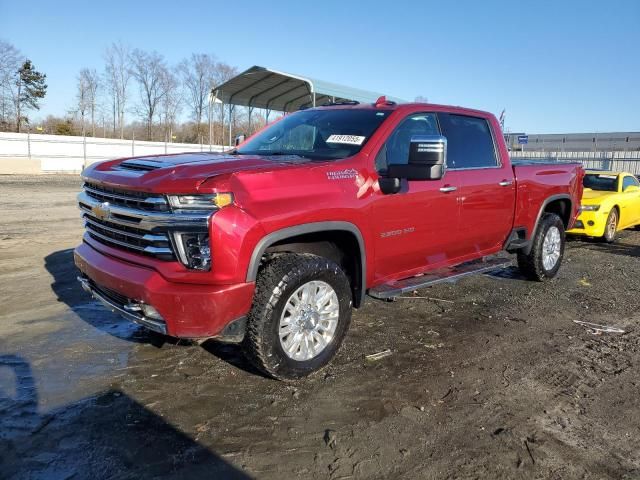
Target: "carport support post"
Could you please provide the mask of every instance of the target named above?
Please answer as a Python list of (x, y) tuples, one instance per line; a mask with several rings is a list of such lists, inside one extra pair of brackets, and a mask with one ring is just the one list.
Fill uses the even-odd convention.
[(209, 96), (208, 111), (209, 134), (209, 152), (213, 151), (212, 150), (212, 136), (213, 132), (212, 131), (213, 127), (212, 122), (212, 110), (213, 96), (213, 92), (210, 92)]
[(229, 104), (229, 146), (231, 147), (233, 146), (232, 139), (232, 106), (233, 105)]
[(87, 162), (86, 143), (86, 135), (83, 135), (83, 168), (84, 170), (87, 166)]
[[(225, 105), (223, 100), (221, 103), (221, 143), (220, 141), (221, 147), (224, 147), (224, 109)], [(221, 99), (225, 98), (224, 97), (221, 91)], [(221, 149), (224, 150), (224, 148)]]
[(30, 161), (31, 159), (31, 152), (30, 133), (30, 129), (28, 125), (27, 134), (27, 143), (28, 157)]

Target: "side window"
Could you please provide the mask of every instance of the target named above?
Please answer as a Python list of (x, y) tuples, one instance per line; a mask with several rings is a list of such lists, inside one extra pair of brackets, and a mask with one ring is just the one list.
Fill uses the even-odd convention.
[(375, 162), (376, 170), (379, 172), (385, 171), (387, 165), (396, 164), (408, 164), (409, 149), (411, 137), (415, 135), (438, 135), (439, 131), (435, 114), (431, 113), (422, 113), (408, 116), (399, 124), (386, 141), (385, 145), (377, 156)]
[(476, 117), (450, 114), (439, 114), (438, 117), (443, 134), (447, 139), (447, 164), (449, 168), (481, 168), (498, 166), (495, 149), (489, 125), (485, 119)]
[(640, 186), (640, 184), (636, 178), (631, 176), (626, 175), (623, 179), (622, 191), (624, 192), (629, 186)]

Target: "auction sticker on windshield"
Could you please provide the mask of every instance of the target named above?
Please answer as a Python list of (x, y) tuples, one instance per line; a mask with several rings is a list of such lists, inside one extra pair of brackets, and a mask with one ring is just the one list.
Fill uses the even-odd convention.
[(334, 134), (330, 135), (326, 141), (326, 143), (335, 143), (355, 145), (362, 145), (366, 137), (362, 136), (346, 135), (338, 135)]

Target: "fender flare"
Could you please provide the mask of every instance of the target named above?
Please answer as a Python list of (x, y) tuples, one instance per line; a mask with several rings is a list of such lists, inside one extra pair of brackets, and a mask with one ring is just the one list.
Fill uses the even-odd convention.
[(361, 278), (361, 285), (356, 290), (359, 297), (359, 301), (358, 305), (363, 305), (366, 291), (366, 253), (363, 237), (358, 227), (352, 223), (341, 221), (322, 221), (318, 222), (307, 223), (286, 228), (269, 233), (258, 242), (253, 251), (249, 264), (247, 272), (246, 282), (255, 282), (257, 275), (261, 259), (268, 247), (280, 241), (301, 235), (318, 232), (333, 231), (344, 231), (353, 234), (357, 241), (360, 250)]
[(545, 199), (540, 208), (529, 240), (528, 245), (524, 250), (523, 248), (525, 254), (529, 254), (533, 245), (533, 238), (537, 231), (538, 226), (544, 212), (547, 206), (551, 203), (558, 200), (568, 200), (570, 209), (570, 215), (573, 208), (573, 202), (570, 195), (566, 194), (557, 194), (549, 197)]

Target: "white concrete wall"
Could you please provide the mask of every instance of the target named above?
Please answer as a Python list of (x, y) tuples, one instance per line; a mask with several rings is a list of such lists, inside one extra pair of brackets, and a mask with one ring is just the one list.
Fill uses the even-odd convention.
[[(118, 158), (144, 155), (171, 154), (175, 153), (209, 151), (209, 145), (155, 142), (148, 142), (129, 140), (95, 138), (87, 137), (85, 141), (84, 137), (35, 134), (0, 133), (0, 161), (6, 165), (20, 165), (21, 159), (30, 164), (35, 160), (39, 161), (41, 173), (56, 172), (80, 172), (85, 164), (90, 164), (94, 162)], [(223, 147), (213, 146), (212, 151), (221, 151)], [(3, 169), (2, 173), (12, 173)], [(14, 173), (24, 173), (18, 170)]]

